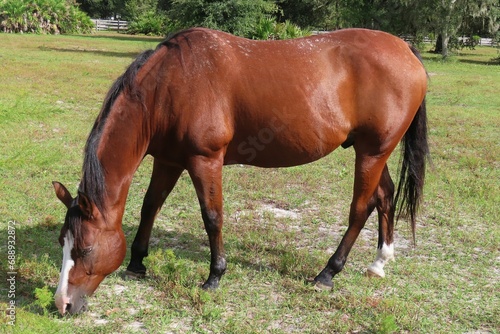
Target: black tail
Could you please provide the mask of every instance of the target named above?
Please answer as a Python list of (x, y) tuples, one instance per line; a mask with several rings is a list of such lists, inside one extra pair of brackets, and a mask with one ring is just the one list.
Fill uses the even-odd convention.
[[(425, 174), (426, 161), (429, 157), (429, 151), (427, 139), (427, 126), (426, 103), (424, 98), (408, 130), (402, 139), (401, 146), (400, 179), (395, 198), (396, 205), (400, 202), (398, 214), (398, 219), (402, 217), (410, 219), (414, 242), (415, 240), (415, 221), (417, 212), (422, 198)], [(411, 48), (414, 54), (422, 61), (417, 49)]]

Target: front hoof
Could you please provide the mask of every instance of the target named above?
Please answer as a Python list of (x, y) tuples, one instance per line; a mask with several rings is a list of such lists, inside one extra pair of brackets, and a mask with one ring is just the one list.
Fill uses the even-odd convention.
[(125, 279), (130, 279), (134, 280), (141, 279), (145, 278), (145, 271), (137, 272), (132, 271), (127, 269), (124, 275)]
[(220, 279), (216, 277), (209, 277), (209, 279), (202, 285), (202, 289), (205, 290), (216, 290), (219, 286), (219, 281)]
[(309, 281), (313, 286), (316, 291), (320, 291), (331, 290), (333, 289), (333, 284), (332, 280), (325, 280), (318, 277), (317, 277), (313, 280)]
[(333, 289), (333, 284), (325, 284), (321, 282), (317, 281), (315, 281), (314, 285), (314, 289), (317, 291), (329, 291)]

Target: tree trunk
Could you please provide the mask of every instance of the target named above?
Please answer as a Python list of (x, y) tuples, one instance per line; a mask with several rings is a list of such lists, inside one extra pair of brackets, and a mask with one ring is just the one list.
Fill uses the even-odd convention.
[(448, 33), (449, 32), (443, 31), (442, 34), (442, 47), (441, 54), (443, 58), (449, 57), (448, 56), (448, 44), (450, 37)]
[(433, 53), (440, 54), (442, 51), (442, 35), (440, 34), (438, 34), (438, 38), (437, 36), (435, 47)]

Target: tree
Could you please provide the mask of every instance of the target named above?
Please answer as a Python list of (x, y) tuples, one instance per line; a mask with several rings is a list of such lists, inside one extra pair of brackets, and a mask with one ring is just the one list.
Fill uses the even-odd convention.
[(459, 32), (471, 36), (473, 32), (472, 27), (472, 22), (479, 20), (487, 20), (491, 23), (489, 31), (492, 35), (496, 35), (500, 24), (499, 19), (499, 8), (500, 4), (498, 0), (432, 0), (431, 2), (436, 6), (436, 10), (431, 18), (432, 27), (439, 36), (438, 40), (440, 44), (436, 43), (436, 50), (440, 52), (443, 57), (447, 57), (449, 52), (449, 45), (451, 37), (456, 39)]
[(173, 0), (169, 12), (169, 17), (178, 28), (184, 28), (198, 26), (222, 30), (241, 36), (249, 36), (253, 31), (257, 23), (263, 18), (272, 16), (278, 9), (272, 0), (230, 0), (222, 1), (184, 0)]
[(322, 30), (331, 30), (343, 28), (354, 27), (379, 28), (383, 26), (383, 22), (388, 19), (388, 14), (392, 5), (390, 1), (368, 0), (279, 0), (277, 2), (280, 9), (278, 17), (279, 21), (289, 20), (299, 25), (299, 26)]
[(487, 22), (487, 27), (488, 31), (494, 39), (498, 42), (500, 42), (500, 37), (499, 33), (500, 27), (500, 0), (491, 0), (486, 2), (486, 8), (484, 17)]
[(442, 57), (447, 57), (449, 49), (448, 46), (451, 37), (456, 35), (463, 22), (463, 16), (469, 1), (467, 0), (439, 0), (435, 1), (437, 5), (433, 22), (436, 30), (441, 37), (441, 45), (436, 45), (436, 49), (441, 51)]
[(328, 30), (333, 28), (335, 15), (338, 8), (338, 4), (339, 0), (278, 0), (277, 4), (280, 10), (277, 14), (277, 19), (282, 22), (288, 20), (304, 28), (309, 27), (316, 29)]
[(80, 4), (80, 8), (90, 16), (94, 18), (106, 18), (110, 17), (119, 16), (123, 13), (125, 4), (125, 0), (77, 0)]

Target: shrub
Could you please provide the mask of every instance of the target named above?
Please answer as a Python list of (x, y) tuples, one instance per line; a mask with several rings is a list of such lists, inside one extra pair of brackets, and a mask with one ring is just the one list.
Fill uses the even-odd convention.
[(125, 3), (125, 10), (126, 14), (122, 17), (129, 21), (127, 33), (134, 34), (157, 35), (166, 35), (171, 30), (171, 24), (166, 12), (161, 7), (162, 3), (157, 0), (127, 0)]
[(130, 34), (136, 34), (155, 35), (159, 36), (166, 35), (170, 28), (169, 21), (165, 14), (151, 10), (143, 13), (136, 17), (131, 21), (129, 23), (127, 32)]
[(266, 40), (267, 39), (276, 39), (275, 32), (276, 24), (275, 20), (274, 20), (270, 18), (262, 18), (258, 23), (255, 28), (253, 35), (251, 37), (254, 39)]
[(272, 40), (295, 38), (310, 35), (310, 32), (302, 29), (296, 25), (287, 20), (283, 23), (276, 23), (273, 19), (269, 18), (264, 18), (259, 21), (254, 30), (254, 32), (251, 36), (251, 38), (256, 39), (274, 39)]
[(44, 315), (48, 315), (48, 309), (53, 302), (54, 301), (54, 297), (52, 292), (51, 292), (47, 286), (42, 287), (44, 288), (35, 288), (34, 292), (36, 300), (35, 300), (34, 304), (42, 310)]
[(78, 8), (75, 0), (0, 0), (0, 30), (7, 33), (48, 33), (52, 34), (67, 33), (87, 33), (92, 31), (93, 24), (89, 17)]
[(241, 36), (250, 37), (254, 35), (255, 27), (259, 21), (276, 13), (278, 8), (274, 1), (266, 0), (238, 0), (216, 1), (182, 0), (173, 0), (169, 13), (171, 19), (176, 22), (177, 29), (192, 27), (196, 26), (217, 29)]

